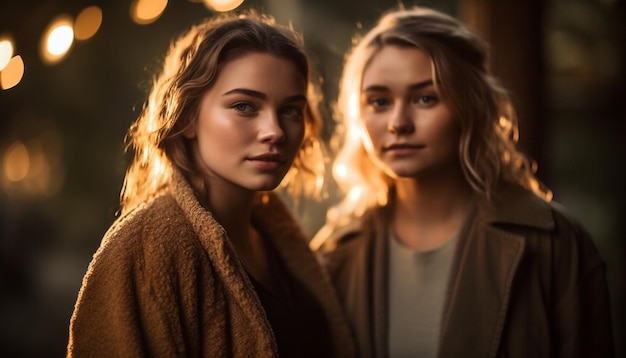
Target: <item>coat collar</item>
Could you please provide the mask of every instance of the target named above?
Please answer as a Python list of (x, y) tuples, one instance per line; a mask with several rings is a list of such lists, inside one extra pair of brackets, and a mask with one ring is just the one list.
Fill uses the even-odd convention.
[[(521, 186), (503, 181), (497, 186), (490, 203), (482, 206), (479, 215), (485, 223), (494, 226), (503, 225), (514, 225), (535, 228), (545, 230), (552, 230), (555, 226), (550, 204)], [(366, 212), (362, 217), (349, 220), (346, 224), (340, 225), (329, 223), (322, 227), (316, 236), (311, 242), (311, 247), (315, 250), (332, 251), (343, 238), (353, 238), (356, 233), (361, 232), (368, 221), (378, 218), (384, 218), (387, 214), (387, 207), (375, 207)]]
[(493, 225), (502, 224), (508, 224), (532, 227), (545, 230), (550, 230), (554, 228), (555, 224), (550, 205), (530, 191), (515, 184), (505, 182), (501, 182), (496, 188), (491, 205), (487, 206), (483, 212), (486, 222)]
[[(308, 239), (280, 196), (273, 192), (265, 192), (256, 194), (251, 216), (252, 223), (275, 247), (278, 254), (282, 258), (287, 270), (308, 288), (328, 314), (329, 323), (334, 339), (335, 350), (339, 356), (354, 357), (354, 345), (349, 328), (338, 299), (331, 287), (330, 279), (322, 270), (315, 256), (308, 246)], [(252, 321), (263, 322), (264, 328), (250, 334), (265, 335), (271, 331), (260, 301), (224, 229), (215, 219), (212, 214), (201, 205), (187, 181), (179, 171), (174, 170), (170, 183), (170, 191), (190, 222), (211, 260), (216, 263), (214, 267), (226, 283), (224, 287), (229, 290), (232, 297), (243, 297), (242, 303), (253, 302), (252, 304), (242, 304), (242, 308), (250, 315)], [(265, 341), (273, 351), (277, 352), (274, 340), (271, 336), (263, 336)]]
[[(298, 276), (303, 272), (309, 272), (318, 266), (314, 256), (309, 254), (306, 237), (298, 223), (292, 216), (283, 202), (278, 195), (272, 192), (256, 194), (254, 201), (250, 220), (256, 229), (276, 247), (278, 253), (284, 260), (288, 270)], [(248, 278), (225, 229), (216, 220), (210, 211), (202, 206), (188, 182), (179, 171), (174, 170), (172, 176), (170, 184), (170, 191), (190, 222), (208, 254), (214, 261), (218, 263), (217, 267), (226, 267), (227, 271), (222, 273), (229, 276), (247, 289), (252, 288), (248, 280), (241, 281), (240, 277)], [(310, 260), (302, 260), (303, 256), (310, 256)], [(246, 218), (242, 218), (242, 222), (246, 222)]]
[(192, 227), (207, 255), (214, 264), (213, 268), (224, 284), (224, 288), (227, 292), (227, 296), (239, 301), (241, 308), (249, 318), (250, 330), (262, 344), (265, 352), (273, 352), (277, 356), (278, 350), (267, 318), (252, 284), (236, 254), (234, 247), (231, 243), (223, 226), (218, 223), (210, 211), (204, 208), (199, 201), (187, 180), (179, 171), (173, 169), (168, 188), (169, 193), (178, 204)]

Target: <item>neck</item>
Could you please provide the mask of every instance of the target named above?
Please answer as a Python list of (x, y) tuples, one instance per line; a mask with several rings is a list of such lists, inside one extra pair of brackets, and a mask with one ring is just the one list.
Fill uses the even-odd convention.
[(276, 290), (276, 283), (271, 273), (269, 253), (264, 240), (252, 225), (250, 220), (255, 193), (254, 191), (246, 191), (236, 194), (227, 192), (223, 190), (213, 190), (209, 196), (209, 207), (216, 219), (224, 228), (242, 264), (248, 273), (267, 288), (271, 290)]
[(224, 228), (233, 243), (239, 243), (243, 241), (247, 241), (249, 234), (251, 212), (254, 195), (254, 191), (239, 191), (235, 192), (224, 190), (217, 188), (209, 188), (209, 194), (206, 200), (207, 205), (216, 219)]
[(457, 175), (449, 175), (425, 178), (401, 178), (396, 180), (393, 211), (392, 226), (399, 240), (408, 247), (418, 251), (433, 249), (444, 243), (458, 232), (471, 212), (473, 205), (473, 192), (461, 173)]

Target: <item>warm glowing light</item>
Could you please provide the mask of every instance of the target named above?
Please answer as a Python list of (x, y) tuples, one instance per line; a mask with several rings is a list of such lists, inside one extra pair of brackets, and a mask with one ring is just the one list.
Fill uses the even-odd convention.
[(317, 178), (315, 182), (315, 188), (317, 189), (321, 189), (323, 187), (324, 183), (324, 178), (320, 176), (320, 177)]
[(24, 73), (24, 63), (20, 55), (18, 55), (13, 57), (5, 67), (0, 73), (0, 87), (4, 90), (9, 89), (15, 86), (20, 82), (23, 77)]
[(349, 96), (348, 104), (349, 118), (358, 118), (359, 116), (359, 98), (358, 94), (353, 94)]
[(499, 119), (499, 125), (507, 131), (512, 129), (513, 123), (507, 118), (503, 116), (502, 115)]
[(359, 186), (355, 186), (357, 187), (352, 188), (349, 193), (349, 200), (356, 202), (361, 196), (363, 191), (363, 188)]
[[(35, 136), (31, 136), (26, 140), (19, 139), (14, 141), (4, 152), (0, 158), (0, 185), (8, 195), (19, 197), (29, 197), (52, 196), (59, 192), (63, 185), (64, 175), (62, 164), (62, 140), (58, 133), (55, 129), (51, 128)], [(24, 126), (28, 126), (39, 122), (27, 120)]]
[(153, 173), (154, 177), (161, 177), (162, 175), (165, 171), (165, 166), (161, 158), (160, 157), (156, 157), (155, 164), (153, 168)]
[(363, 138), (363, 130), (360, 126), (351, 127), (348, 133), (348, 140), (352, 142), (354, 141), (358, 142), (359, 141)]
[(74, 26), (75, 38), (78, 40), (86, 40), (94, 36), (99, 29), (102, 23), (102, 10), (97, 6), (91, 6), (82, 10), (77, 17)]
[(63, 25), (56, 28), (52, 31), (48, 37), (47, 46), (48, 52), (55, 56), (58, 56), (68, 51), (73, 41), (73, 31), (71, 26), (67, 25)]
[(337, 177), (340, 178), (346, 178), (348, 174), (348, 171), (345, 165), (343, 164), (337, 164), (334, 168), (334, 172)]
[(145, 25), (153, 22), (161, 16), (167, 5), (167, 0), (134, 0), (131, 6), (131, 17), (135, 23)]
[(13, 56), (13, 45), (11, 40), (9, 39), (4, 38), (0, 38), (0, 71), (2, 71), (7, 65)]
[(20, 181), (25, 179), (29, 171), (30, 165), (30, 160), (28, 151), (25, 145), (18, 141), (10, 146), (7, 150), (4, 156), (3, 166), (5, 177), (10, 181), (15, 182)]
[(240, 6), (244, 0), (204, 0), (204, 4), (210, 9), (220, 12), (225, 12), (233, 10)]
[(43, 61), (48, 64), (54, 64), (58, 62), (67, 55), (74, 41), (74, 31), (72, 26), (72, 22), (68, 17), (62, 16), (53, 21), (46, 31), (41, 43), (40, 52)]

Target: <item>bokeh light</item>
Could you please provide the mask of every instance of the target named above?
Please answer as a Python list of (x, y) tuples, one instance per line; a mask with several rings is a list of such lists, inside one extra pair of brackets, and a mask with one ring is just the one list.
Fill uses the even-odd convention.
[(76, 40), (86, 40), (94, 36), (99, 29), (102, 23), (102, 10), (97, 6), (89, 6), (81, 11), (77, 17), (74, 26), (74, 35)]
[(13, 49), (14, 47), (12, 42), (9, 38), (1, 37), (0, 38), (0, 71), (2, 71), (9, 62), (13, 56)]
[(0, 73), (0, 87), (4, 90), (9, 89), (15, 86), (22, 80), (24, 73), (24, 63), (20, 55), (14, 56)]
[(167, 0), (134, 0), (131, 6), (130, 12), (132, 20), (136, 23), (142, 25), (149, 24), (153, 22), (159, 18), (165, 9), (167, 5)]
[(207, 8), (220, 12), (225, 12), (233, 10), (240, 6), (244, 0), (204, 0), (204, 3)]
[(73, 45), (74, 39), (74, 32), (70, 18), (66, 16), (61, 16), (53, 21), (43, 35), (40, 47), (40, 54), (44, 63), (49, 64), (55, 64), (65, 57)]
[(0, 184), (5, 193), (15, 198), (20, 197), (49, 197), (55, 195), (62, 187), (64, 180), (64, 169), (62, 165), (62, 149), (63, 145), (59, 132), (54, 129), (49, 129), (28, 138), (15, 139), (4, 151), (1, 157), (0, 178)]
[(21, 141), (15, 141), (6, 151), (3, 159), (3, 168), (6, 179), (12, 182), (17, 182), (25, 179), (29, 171), (30, 165), (30, 160), (27, 148)]

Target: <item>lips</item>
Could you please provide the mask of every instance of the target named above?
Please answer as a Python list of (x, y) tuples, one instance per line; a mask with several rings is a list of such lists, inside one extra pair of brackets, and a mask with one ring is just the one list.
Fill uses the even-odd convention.
[(282, 155), (281, 155), (277, 153), (266, 153), (252, 157), (249, 157), (248, 160), (255, 161), (276, 162), (280, 163), (284, 163), (286, 161), (285, 160)]
[(389, 145), (383, 147), (383, 152), (390, 151), (405, 151), (416, 150), (421, 149), (425, 147), (424, 145), (411, 144), (407, 143), (397, 143)]
[(272, 171), (281, 168), (286, 162), (283, 156), (277, 153), (266, 153), (252, 157), (246, 159), (251, 163), (257, 168), (264, 171), (268, 170)]

